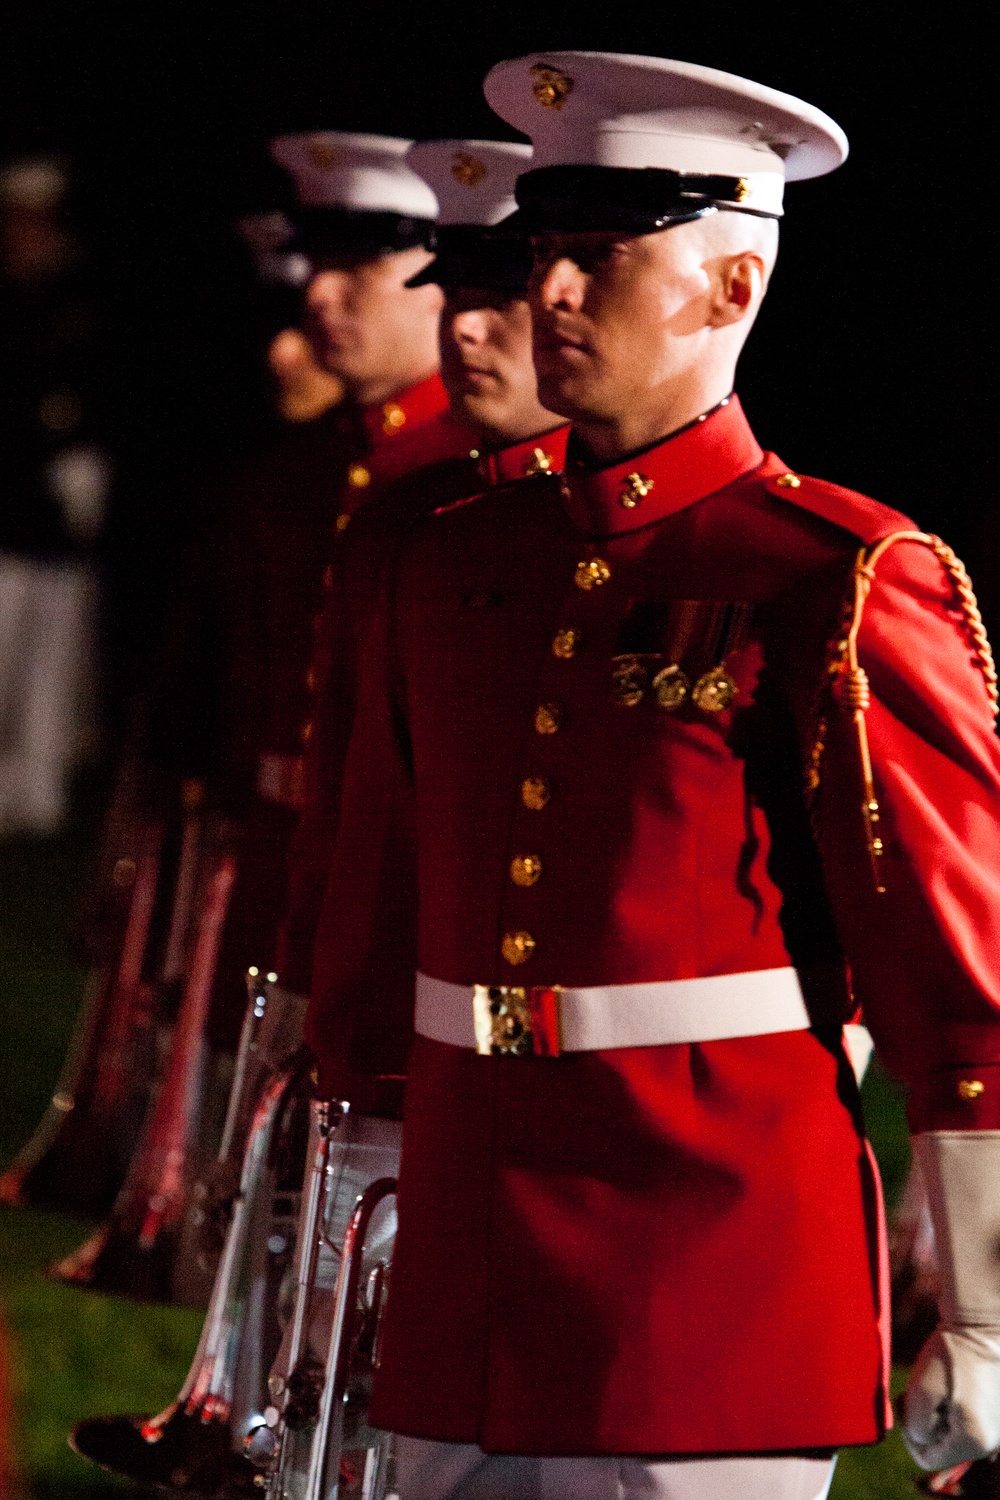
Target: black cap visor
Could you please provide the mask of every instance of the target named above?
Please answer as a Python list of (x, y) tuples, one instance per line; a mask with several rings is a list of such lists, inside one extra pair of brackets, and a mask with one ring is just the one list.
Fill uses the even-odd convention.
[(356, 259), (373, 259), (419, 246), (431, 248), (434, 227), (432, 220), (384, 212), (318, 207), (297, 207), (290, 216), (294, 234), (288, 248), (298, 251), (314, 262), (347, 258)]
[(517, 212), (504, 221), (500, 232), (526, 236), (549, 232), (620, 232), (643, 235), (696, 219), (722, 208), (770, 218), (777, 216), (741, 205), (748, 191), (745, 179), (715, 175), (685, 174), (658, 168), (625, 168), (571, 165), (535, 169), (519, 177), (516, 187)]
[(437, 228), (435, 235), (436, 258), (407, 282), (409, 288), (434, 283), (446, 288), (473, 287), (506, 293), (514, 297), (525, 297), (532, 264), (531, 248), (525, 237), (497, 233), (497, 229), (468, 225), (444, 225)]

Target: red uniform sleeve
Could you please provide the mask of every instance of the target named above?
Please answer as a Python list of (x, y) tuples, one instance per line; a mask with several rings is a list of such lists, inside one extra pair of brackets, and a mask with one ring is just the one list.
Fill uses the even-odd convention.
[(345, 674), (343, 603), (339, 588), (331, 586), (316, 624), (316, 641), (309, 675), (315, 696), (312, 734), (305, 755), (303, 799), (300, 818), (289, 848), (289, 881), (287, 909), (278, 945), (277, 967), (284, 985), (297, 993), (308, 993), (311, 985), (313, 947), (339, 811), (339, 793), (346, 727), (350, 712), (346, 702), (354, 696)]
[(344, 768), (357, 699), (357, 660), (386, 581), (411, 527), (436, 503), (444, 503), (474, 490), (479, 471), (468, 461), (449, 460), (411, 474), (357, 512), (335, 550), (326, 579), (323, 605), (317, 620), (311, 671), (315, 708), (312, 734), (306, 748), (303, 807), (289, 857), (289, 894), (277, 966), (285, 985), (302, 993), (310, 992), (316, 934), (339, 824)]
[(316, 915), (315, 958), (305, 1036), (319, 1059), (321, 1086), (332, 1096), (346, 1098), (365, 1112), (398, 1116), (412, 1033), (416, 939), (417, 893), (413, 793), (408, 746), (398, 694), (394, 689), (391, 610), (383, 598), (358, 649), (352, 732), (343, 757), (337, 840), (326, 852), (320, 909)]
[(817, 829), (826, 877), (859, 1001), (884, 1062), (908, 1084), (912, 1128), (1000, 1128), (1000, 751), (986, 681), (953, 579), (935, 553), (921, 542), (901, 541), (890, 546), (879, 560), (858, 630), (858, 660), (870, 681), (871, 703), (865, 716), (883, 854), (876, 859), (878, 878), (868, 851), (863, 810), (865, 795), (856, 729), (850, 712), (831, 706), (817, 807)]

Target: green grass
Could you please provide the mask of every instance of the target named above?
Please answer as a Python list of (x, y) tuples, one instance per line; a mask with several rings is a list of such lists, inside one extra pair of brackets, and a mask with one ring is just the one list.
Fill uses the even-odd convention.
[[(31, 1500), (94, 1500), (138, 1491), (84, 1462), (67, 1447), (66, 1434), (77, 1421), (90, 1414), (158, 1410), (177, 1392), (197, 1340), (201, 1318), (190, 1311), (137, 1305), (67, 1288), (44, 1278), (46, 1264), (78, 1245), (91, 1227), (80, 1220), (49, 1214), (0, 1209), (0, 1299), (14, 1364), (16, 1447)], [(4, 1041), (4, 1088), (0, 1093), (0, 1161), (7, 1163), (43, 1115), (64, 1054), (83, 987), (84, 974), (67, 953), (65, 934), (79, 884), (86, 875), (92, 820), (85, 816), (61, 839), (13, 841), (0, 846), (0, 1031)]]
[[(92, 1468), (67, 1448), (66, 1433), (87, 1414), (157, 1411), (177, 1393), (197, 1341), (200, 1317), (190, 1311), (137, 1305), (70, 1289), (45, 1280), (44, 1266), (80, 1243), (90, 1226), (63, 1216), (0, 1210), (0, 1298), (16, 1365), (16, 1429), (28, 1494), (32, 1500), (104, 1500), (138, 1491)], [(0, 844), (0, 1036), (4, 1038), (6, 1088), (0, 1092), (0, 1162), (8, 1161), (41, 1117), (63, 1058), (85, 977), (68, 955), (64, 936), (76, 893), (85, 875), (94, 819), (83, 814), (62, 838)], [(913, 1466), (894, 1433), (880, 1447), (841, 1454), (830, 1500), (913, 1500)], [(899, 1096), (877, 1067), (865, 1087), (866, 1114), (890, 1198), (905, 1175), (908, 1152)]]

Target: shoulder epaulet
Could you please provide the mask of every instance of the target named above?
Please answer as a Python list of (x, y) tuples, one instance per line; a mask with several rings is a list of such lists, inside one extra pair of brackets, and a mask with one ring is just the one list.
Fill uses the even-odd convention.
[(907, 516), (859, 492), (813, 477), (776, 467), (759, 476), (769, 493), (849, 532), (866, 545), (873, 545), (883, 537), (898, 531), (915, 529), (913, 523)]

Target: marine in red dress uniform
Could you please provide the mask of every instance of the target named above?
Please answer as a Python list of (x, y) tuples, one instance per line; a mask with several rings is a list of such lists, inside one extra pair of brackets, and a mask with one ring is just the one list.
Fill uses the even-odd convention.
[(312, 421), (295, 426), (231, 481), (210, 562), (224, 683), (219, 719), (222, 745), (215, 792), (224, 809), (234, 811), (243, 827), (238, 880), (231, 906), (211, 1033), (218, 1045), (234, 1047), (245, 1003), (242, 974), (249, 962), (270, 969), (284, 906), (288, 846), (302, 805), (304, 748), (311, 730), (312, 691), (309, 677), (314, 621), (323, 599), (323, 580), (353, 514), (409, 472), (468, 451), (469, 435), (450, 415), (437, 369), (436, 335), (441, 296), (434, 286), (410, 289), (405, 282), (427, 263), (436, 202), (425, 183), (404, 164), (407, 143), (393, 138), (322, 133), (278, 139), (272, 150), (296, 182), (293, 249), (304, 257), (311, 273), (305, 291), (307, 329), (322, 366), (344, 380), (346, 401)]
[[(312, 271), (306, 289), (307, 327), (323, 366), (342, 378), (348, 396), (340, 406), (296, 429), (238, 477), (208, 558), (207, 580), (197, 601), (214, 615), (215, 651), (207, 656), (227, 687), (219, 715), (222, 748), (210, 789), (215, 806), (230, 814), (240, 831), (236, 881), (230, 902), (207, 1030), (214, 1045), (234, 1050), (247, 999), (241, 976), (250, 962), (269, 968), (285, 903), (288, 847), (303, 795), (303, 755), (311, 726), (312, 694), (309, 677), (314, 621), (323, 599), (323, 580), (356, 512), (411, 471), (469, 450), (469, 433), (451, 417), (436, 366), (441, 293), (434, 284), (412, 288), (406, 282), (426, 266), (436, 201), (428, 186), (404, 164), (410, 142), (386, 137), (325, 133), (278, 139), (274, 154), (295, 178), (299, 200), (291, 249), (305, 257)], [(173, 1483), (187, 1442), (183, 1401), (156, 1417), (92, 1417), (75, 1428), (72, 1443), (87, 1458), (142, 1482)]]
[[(727, 383), (774, 253), (762, 220), (780, 214), (780, 176), (816, 176), (841, 160), (845, 143), (833, 123), (796, 100), (686, 64), (568, 52), (499, 65), (487, 95), (508, 121), (535, 134), (536, 168), (518, 183), (521, 217), (536, 237), (532, 296), (542, 397), (577, 418), (564, 478), (542, 475), (443, 510), (417, 526), (399, 558), (366, 645), (332, 875), (317, 943), (309, 1033), (330, 1092), (373, 1107), (377, 1081), (408, 1071), (397, 1249), (372, 1420), (425, 1442), (398, 1485), (403, 1500), (458, 1494), (516, 1497), (541, 1474), (559, 1500), (586, 1494), (821, 1496), (830, 1480), (818, 1451), (878, 1440), (888, 1423), (880, 1196), (840, 1028), (859, 1001), (886, 1061), (911, 1084), (911, 1121), (936, 1167), (938, 1208), (956, 1226), (961, 1202), (982, 1244), (958, 1263), (944, 1329), (915, 1377), (908, 1436), (925, 1463), (990, 1451), (1000, 1437), (1000, 1300), (982, 1267), (1000, 1194), (962, 1168), (969, 1139), (993, 1147), (997, 1104), (1000, 751), (993, 728), (996, 679), (966, 578), (948, 549), (872, 499), (796, 474), (758, 446)], [(652, 335), (624, 316), (646, 288)], [(399, 868), (414, 859), (416, 899), (402, 902)], [(670, 366), (696, 333), (701, 357)]]
[(323, 611), (318, 621), (311, 676), (318, 699), (305, 761), (304, 813), (292, 842), (288, 910), (276, 966), (286, 987), (303, 993), (309, 992), (315, 933), (340, 806), (340, 784), (356, 694), (355, 664), (391, 560), (416, 520), (443, 505), (534, 473), (562, 471), (567, 431), (562, 421), (540, 405), (531, 353), (531, 320), (525, 293), (531, 253), (525, 240), (495, 234), (495, 225), (515, 210), (514, 182), (530, 161), (530, 147), (503, 142), (456, 139), (415, 143), (406, 159), (434, 191), (439, 207), (435, 257), (410, 284), (434, 283), (444, 288), (445, 302), (440, 326), (441, 372), (452, 416), (468, 433), (464, 454), (423, 468), (384, 490), (344, 536), (333, 557)]

